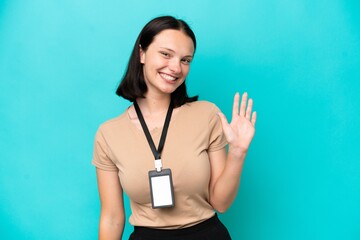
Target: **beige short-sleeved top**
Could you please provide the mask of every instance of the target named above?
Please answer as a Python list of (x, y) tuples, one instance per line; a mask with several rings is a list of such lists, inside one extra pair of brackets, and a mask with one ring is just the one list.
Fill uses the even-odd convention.
[[(123, 189), (129, 197), (132, 213), (129, 220), (132, 225), (166, 229), (172, 229), (188, 227), (210, 218), (214, 215), (214, 210), (209, 201), (210, 166), (208, 152), (222, 149), (227, 145), (222, 129), (221, 123), (217, 114), (219, 110), (214, 104), (204, 101), (198, 101), (184, 104), (172, 118), (170, 124), (162, 155), (163, 168), (170, 168), (172, 172), (175, 198), (175, 208), (152, 209), (148, 175), (148, 170), (154, 170), (154, 158), (143, 131), (135, 126), (131, 121), (126, 111), (118, 117), (110, 120), (101, 125), (96, 134), (93, 159), (92, 163), (99, 169), (110, 171), (117, 171)], [(156, 146), (158, 145), (162, 129), (155, 129), (150, 132)]]

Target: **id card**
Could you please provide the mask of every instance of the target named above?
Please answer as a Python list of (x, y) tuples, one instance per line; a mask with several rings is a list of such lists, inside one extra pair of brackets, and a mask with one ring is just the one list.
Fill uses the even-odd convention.
[(173, 187), (171, 171), (170, 169), (163, 169), (159, 172), (155, 170), (151, 171), (149, 171), (149, 178), (150, 188), (152, 203), (152, 207), (155, 208), (160, 208), (173, 207), (175, 203), (174, 202), (174, 198)]

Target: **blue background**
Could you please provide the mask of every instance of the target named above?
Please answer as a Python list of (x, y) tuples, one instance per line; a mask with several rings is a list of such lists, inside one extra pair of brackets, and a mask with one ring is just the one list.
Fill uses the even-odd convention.
[[(99, 201), (96, 183), (95, 169), (91, 164), (94, 134), (101, 123), (120, 114), (130, 103), (115, 96), (114, 91), (122, 76), (135, 40), (143, 25), (155, 16), (170, 14), (187, 20), (197, 35), (198, 47), (188, 80), (190, 93), (215, 103), (230, 117), (233, 93), (247, 90), (254, 101), (258, 113), (257, 132), (246, 161), (240, 191), (234, 204), (221, 218), (228, 227), (234, 239), (360, 239), (360, 152), (359, 142), (360, 100), (358, 94), (360, 86), (360, 2), (339, 0), (207, 1), (121, 1), (67, 0), (57, 1), (35, 0), (30, 1), (0, 0), (0, 238), (5, 239), (96, 239), (99, 214)], [(127, 224), (124, 235), (126, 240), (133, 227)]]

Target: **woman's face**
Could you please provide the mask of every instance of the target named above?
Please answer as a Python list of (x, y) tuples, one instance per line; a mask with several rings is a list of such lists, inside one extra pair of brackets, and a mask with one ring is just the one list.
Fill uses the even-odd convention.
[(171, 30), (169, 29), (161, 31), (158, 35), (156, 35), (153, 41), (148, 47), (146, 51), (140, 50), (140, 60), (143, 65), (144, 78), (148, 88), (146, 95), (151, 93), (160, 94), (169, 94), (173, 92), (185, 81), (190, 69), (190, 64), (192, 60), (194, 52), (194, 45), (192, 39), (180, 30)]

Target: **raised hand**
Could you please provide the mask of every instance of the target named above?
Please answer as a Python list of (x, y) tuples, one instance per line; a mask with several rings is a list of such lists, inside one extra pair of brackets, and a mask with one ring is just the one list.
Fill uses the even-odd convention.
[(231, 151), (239, 154), (246, 153), (249, 147), (255, 133), (256, 112), (252, 112), (253, 100), (250, 98), (248, 101), (248, 95), (245, 91), (242, 96), (241, 103), (239, 109), (240, 94), (236, 93), (234, 97), (232, 116), (232, 120), (229, 124), (224, 114), (223, 113), (219, 113), (220, 118), (222, 123), (223, 130), (226, 138), (229, 144), (229, 151)]

